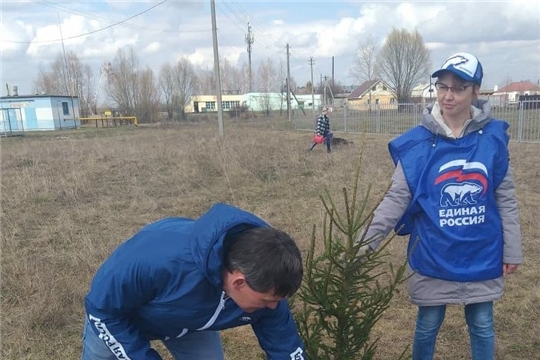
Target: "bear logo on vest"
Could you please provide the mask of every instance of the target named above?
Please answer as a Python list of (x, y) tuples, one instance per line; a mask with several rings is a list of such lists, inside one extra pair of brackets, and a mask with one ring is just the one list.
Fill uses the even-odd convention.
[(475, 196), (481, 193), (483, 189), (483, 187), (474, 183), (466, 182), (462, 183), (451, 183), (444, 186), (441, 192), (442, 193), (441, 200), (441, 207), (453, 206), (472, 205), (477, 203)]

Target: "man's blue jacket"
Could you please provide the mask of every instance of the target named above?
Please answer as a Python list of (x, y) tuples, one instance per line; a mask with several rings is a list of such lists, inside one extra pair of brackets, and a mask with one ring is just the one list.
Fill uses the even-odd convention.
[(249, 213), (229, 205), (217, 204), (196, 220), (185, 218), (167, 218), (148, 225), (117, 248), (96, 273), (85, 301), (86, 313), (94, 331), (119, 359), (143, 359), (148, 360), (161, 359), (158, 353), (150, 347), (150, 340), (165, 340), (177, 338), (194, 331), (215, 331), (250, 324), (269, 360), (302, 359), (303, 346), (286, 300), (282, 300), (275, 309), (266, 308), (247, 314), (224, 294), (222, 281), (223, 259), (223, 241), (228, 231), (237, 231), (252, 227), (268, 227), (264, 221)]

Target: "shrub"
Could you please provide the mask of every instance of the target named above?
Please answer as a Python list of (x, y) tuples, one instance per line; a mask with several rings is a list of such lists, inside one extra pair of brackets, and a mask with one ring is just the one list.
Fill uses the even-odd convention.
[[(377, 339), (371, 338), (370, 334), (374, 326), (389, 306), (398, 286), (406, 280), (406, 261), (395, 269), (385, 253), (385, 248), (395, 235), (381, 244), (376, 251), (363, 254), (371, 239), (366, 239), (362, 234), (373, 218), (373, 210), (366, 209), (369, 197), (369, 188), (358, 202), (358, 184), (361, 165), (360, 159), (354, 178), (352, 198), (347, 190), (343, 188), (344, 210), (339, 210), (332, 197), (328, 192), (321, 198), (325, 211), (322, 235), (324, 244), (323, 250), (318, 253), (316, 249), (317, 239), (314, 225), (310, 247), (305, 263), (305, 276), (300, 290), (291, 301), (299, 331), (306, 348), (306, 358), (310, 360), (348, 360), (373, 359), (377, 350)], [(405, 358), (405, 348), (399, 359)]]

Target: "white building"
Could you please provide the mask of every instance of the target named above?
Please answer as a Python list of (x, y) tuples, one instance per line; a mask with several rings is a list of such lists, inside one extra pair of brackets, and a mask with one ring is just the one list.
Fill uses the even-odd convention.
[(11, 96), (0, 97), (0, 133), (30, 131), (55, 130), (80, 128), (78, 97), (50, 95), (37, 95), (21, 96), (15, 94)]
[[(286, 93), (248, 93), (243, 95), (240, 104), (247, 107), (251, 111), (260, 112), (286, 110), (287, 108), (287, 97)], [(319, 109), (322, 105), (322, 96), (318, 94), (311, 95), (311, 94), (296, 95), (291, 93), (291, 110), (303, 109), (307, 110), (314, 109)]]
[(500, 97), (502, 102), (511, 103), (518, 103), (520, 95), (540, 95), (540, 87), (528, 81), (521, 81), (519, 82), (514, 82), (494, 91), (493, 96)]
[(435, 100), (437, 96), (437, 92), (434, 84), (433, 83), (431, 84), (421, 84), (414, 87), (411, 93), (411, 97), (414, 98), (420, 98), (427, 101), (431, 100)]

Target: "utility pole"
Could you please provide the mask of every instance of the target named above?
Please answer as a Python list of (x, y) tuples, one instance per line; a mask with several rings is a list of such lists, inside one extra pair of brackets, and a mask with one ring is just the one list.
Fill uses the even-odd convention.
[(328, 77), (326, 76), (324, 76), (324, 106), (328, 105), (327, 104), (327, 97), (326, 93), (327, 89), (327, 83)]
[(334, 71), (335, 67), (334, 56), (332, 56), (332, 73), (331, 86), (334, 86), (335, 82)]
[(217, 102), (218, 118), (219, 134), (222, 139), (224, 135), (223, 117), (222, 106), (221, 85), (220, 74), (219, 57), (218, 53), (217, 32), (215, 10), (215, 0), (211, 0), (211, 7), (212, 27), (213, 41), (214, 63), (214, 69), (217, 82)]
[[(76, 117), (74, 104), (73, 93), (73, 86), (71, 74), (70, 69), (70, 64), (68, 64), (65, 49), (63, 38), (62, 30), (60, 20), (59, 14), (57, 12), (59, 30), (60, 32), (61, 41), (63, 54), (65, 69), (67, 77), (68, 86), (68, 90), (71, 101), (74, 123), (76, 124)], [(60, 128), (62, 127), (62, 123), (59, 119)]]
[(254, 41), (254, 36), (252, 32), (251, 31), (251, 27), (250, 22), (248, 17), (248, 32), (245, 39), (247, 46), (248, 58), (249, 78), (249, 89), (248, 87), (249, 92), (252, 92), (252, 60), (251, 56), (252, 48), (251, 44), (252, 45)]
[(314, 117), (315, 115), (315, 110), (314, 93), (313, 74), (313, 68), (314, 62), (313, 57), (310, 57), (309, 62), (308, 62), (311, 68), (311, 86), (312, 104), (312, 111)]
[(430, 75), (429, 80), (429, 89), (430, 103), (432, 99), (432, 91), (433, 93), (432, 84), (432, 80)]
[(286, 46), (287, 64), (287, 84), (286, 82), (287, 88), (287, 103), (288, 121), (291, 121), (292, 116), (291, 115), (291, 107), (290, 86), (290, 58), (289, 45), (288, 42)]

